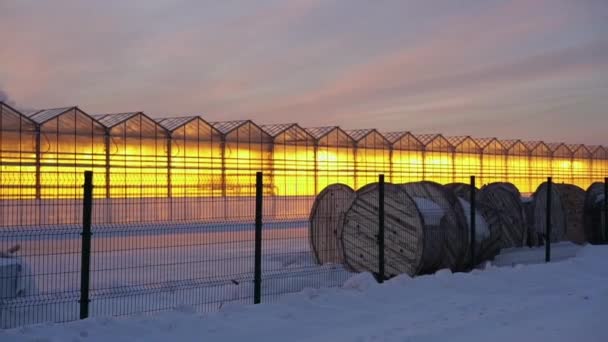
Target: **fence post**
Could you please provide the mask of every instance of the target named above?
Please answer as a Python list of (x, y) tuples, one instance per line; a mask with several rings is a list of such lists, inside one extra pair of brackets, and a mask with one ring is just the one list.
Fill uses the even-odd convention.
[(474, 269), (476, 265), (476, 251), (475, 247), (476, 239), (476, 195), (475, 191), (476, 181), (475, 176), (471, 176), (470, 179), (470, 240), (471, 265), (471, 269)]
[(261, 301), (261, 267), (262, 245), (262, 221), (263, 181), (262, 172), (256, 172), (256, 193), (255, 216), (255, 255), (254, 278), (254, 304), (259, 304)]
[(84, 171), (83, 214), (82, 218), (83, 222), (82, 230), (81, 267), (80, 306), (80, 319), (84, 319), (88, 317), (89, 307), (90, 265), (91, 243), (91, 227), (92, 205), (93, 177), (93, 171)]
[(604, 232), (604, 241), (602, 242), (608, 242), (608, 178), (607, 176), (604, 180)]
[(384, 227), (384, 187), (385, 182), (384, 179), (384, 174), (379, 174), (378, 201), (379, 199), (378, 206), (378, 225), (379, 229), (378, 234), (378, 259), (379, 263), (378, 282), (381, 283), (384, 281), (385, 275), (385, 265), (384, 244), (385, 246)]
[(551, 214), (552, 189), (552, 177), (547, 177), (547, 187), (546, 210), (546, 220), (545, 243), (545, 262), (550, 262), (551, 258), (551, 233), (552, 229)]

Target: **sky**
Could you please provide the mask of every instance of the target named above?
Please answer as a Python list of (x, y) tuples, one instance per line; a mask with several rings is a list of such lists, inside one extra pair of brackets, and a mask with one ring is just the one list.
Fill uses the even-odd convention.
[(0, 0), (0, 99), (27, 110), (77, 105), (88, 113), (143, 111), (156, 118), (197, 114), (209, 121), (247, 119), (262, 124), (298, 122), (305, 127), (338, 125), (348, 129), (375, 128), (379, 130), (526, 139), (608, 145), (608, 0), (528, 0), (506, 1), (484, 0), (155, 0), (52, 0)]

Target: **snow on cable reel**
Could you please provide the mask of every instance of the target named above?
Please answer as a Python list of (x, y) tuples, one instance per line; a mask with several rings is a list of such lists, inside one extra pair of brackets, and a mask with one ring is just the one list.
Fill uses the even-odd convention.
[(422, 216), (424, 221), (425, 237), (429, 235), (433, 238), (426, 238), (424, 242), (432, 243), (434, 247), (428, 248), (424, 251), (429, 255), (426, 269), (421, 270), (422, 273), (431, 273), (441, 268), (449, 268), (454, 271), (459, 271), (467, 268), (468, 240), (468, 231), (464, 214), (457, 197), (440, 184), (428, 181), (407, 183), (399, 185), (415, 200), (418, 209)]

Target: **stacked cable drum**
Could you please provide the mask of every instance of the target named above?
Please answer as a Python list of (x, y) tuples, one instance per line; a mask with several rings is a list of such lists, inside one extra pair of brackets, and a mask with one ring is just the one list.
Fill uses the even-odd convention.
[(606, 229), (606, 217), (604, 213), (605, 203), (606, 200), (604, 192), (604, 183), (596, 182), (591, 185), (587, 190), (586, 193), (584, 209), (585, 215), (585, 231), (591, 243), (604, 243), (608, 241), (608, 232)]
[[(501, 211), (492, 207), (486, 203), (478, 201), (479, 190), (470, 186), (469, 184), (459, 183), (452, 183), (444, 186), (457, 196), (464, 214), (467, 220), (466, 226), (471, 227), (471, 194), (474, 190), (476, 195), (475, 206), (475, 247), (476, 253), (475, 258), (475, 262), (480, 262), (492, 259), (499, 253), (501, 246), (501, 241), (502, 231), (506, 229), (509, 223), (507, 216)], [(471, 241), (471, 233), (469, 228), (468, 243)], [(472, 258), (469, 254), (467, 259)]]
[[(593, 184), (586, 192), (577, 186), (568, 184), (553, 184), (549, 197), (547, 184), (542, 184), (531, 198), (524, 198), (514, 184), (503, 182), (489, 183), (478, 189), (463, 183), (455, 183), (444, 185), (427, 181), (400, 184), (384, 183), (384, 215), (380, 218), (380, 183), (371, 183), (355, 191), (343, 184), (331, 184), (316, 197), (310, 216), (310, 240), (315, 259), (320, 264), (332, 263), (342, 264), (353, 272), (369, 272), (379, 275), (381, 262), (384, 267), (384, 277), (388, 278), (401, 274), (415, 275), (428, 274), (444, 268), (454, 271), (465, 271), (487, 260), (491, 260), (504, 248), (519, 248), (539, 245), (547, 239), (547, 208), (550, 208), (551, 242), (570, 241), (579, 244), (590, 243), (601, 243), (608, 240), (605, 218), (605, 189), (603, 183)], [(380, 260), (380, 221), (384, 222), (384, 260)], [(475, 215), (475, 236), (472, 235), (472, 215)], [(470, 206), (473, 193), (475, 200), (475, 210)], [(474, 242), (475, 258), (470, 250)]]
[(551, 190), (550, 203), (548, 203), (548, 183), (542, 183), (537, 189), (533, 196), (534, 200), (533, 221), (533, 227), (537, 234), (541, 235), (545, 234), (547, 226), (547, 206), (550, 205), (551, 227), (550, 242), (566, 241), (570, 241), (581, 244), (588, 241), (584, 228), (585, 191), (577, 186), (569, 184), (552, 184)]
[(310, 223), (310, 233), (311, 245), (315, 261), (319, 264), (333, 263), (340, 264), (344, 261), (341, 237), (343, 227), (344, 215), (351, 205), (355, 197), (355, 193), (353, 189), (346, 185), (342, 184), (332, 184), (321, 191), (314, 201), (309, 219)]

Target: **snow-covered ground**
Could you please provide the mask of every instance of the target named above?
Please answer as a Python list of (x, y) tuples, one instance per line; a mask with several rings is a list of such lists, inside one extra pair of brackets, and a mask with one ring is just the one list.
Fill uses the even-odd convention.
[(576, 251), (576, 256), (558, 262), (497, 267), (491, 266), (468, 273), (453, 274), (448, 271), (439, 271), (434, 275), (411, 278), (402, 275), (379, 286), (368, 273), (357, 275), (347, 280), (342, 288), (305, 289), (299, 293), (287, 295), (273, 303), (260, 305), (228, 304), (216, 312), (201, 314), (189, 306), (182, 306), (177, 310), (156, 315), (115, 318), (101, 317), (61, 324), (47, 324), (0, 331), (0, 341), (239, 341), (249, 340), (272, 341), (492, 341), (536, 341), (608, 341), (606, 322), (608, 315), (608, 246), (587, 246)]

